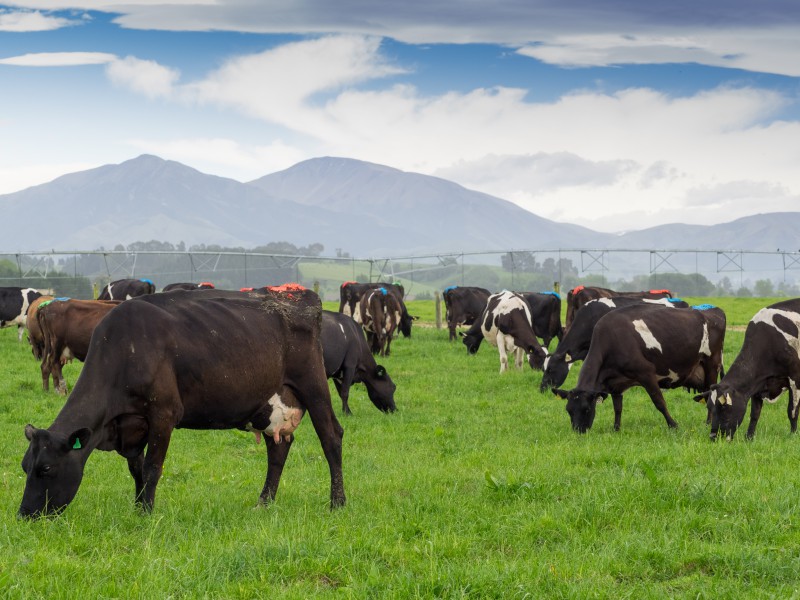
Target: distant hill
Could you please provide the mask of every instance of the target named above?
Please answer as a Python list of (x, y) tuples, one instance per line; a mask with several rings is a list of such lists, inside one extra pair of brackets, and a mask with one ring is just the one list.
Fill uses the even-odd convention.
[(0, 197), (0, 212), (5, 222), (17, 224), (6, 228), (0, 238), (0, 251), (89, 250), (152, 240), (250, 248), (271, 242), (286, 241), (300, 247), (321, 242), (328, 257), (338, 250), (357, 257), (403, 256), (452, 252), (588, 248), (593, 249), (724, 249), (753, 250), (800, 249), (800, 212), (758, 215), (715, 226), (667, 225), (618, 235), (596, 232), (580, 226), (547, 220), (500, 198), (476, 192), (446, 180), (361, 161), (331, 157), (311, 159), (248, 183), (206, 174), (176, 162), (145, 154), (132, 160), (59, 177), (52, 182)]

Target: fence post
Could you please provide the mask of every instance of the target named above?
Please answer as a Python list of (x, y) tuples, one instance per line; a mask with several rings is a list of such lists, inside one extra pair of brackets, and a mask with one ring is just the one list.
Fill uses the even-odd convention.
[(434, 292), (435, 308), (435, 314), (436, 328), (441, 330), (442, 326), (441, 304), (441, 297), (438, 290)]

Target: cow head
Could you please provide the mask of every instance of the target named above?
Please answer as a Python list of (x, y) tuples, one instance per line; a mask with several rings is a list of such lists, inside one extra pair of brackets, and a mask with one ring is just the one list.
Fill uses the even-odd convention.
[(27, 476), (24, 493), (18, 513), (21, 517), (34, 518), (61, 513), (76, 495), (82, 479), (84, 466), (90, 452), (87, 447), (91, 431), (85, 428), (77, 430), (68, 436), (36, 428), (29, 424), (25, 428), (25, 435), (30, 443), (22, 461), (22, 468)]
[(403, 311), (400, 317), (399, 324), (399, 328), (403, 336), (407, 338), (411, 336), (411, 332), (413, 321), (417, 320), (419, 317), (415, 316), (411, 316), (407, 311)]
[(545, 361), (547, 357), (547, 351), (540, 346), (538, 347), (530, 346), (527, 350), (529, 364), (532, 369), (537, 370), (543, 370)]
[(551, 388), (559, 387), (565, 381), (572, 366), (572, 360), (570, 354), (557, 352), (550, 355), (546, 358), (543, 366), (544, 372), (540, 387), (540, 391), (544, 392)]
[(471, 331), (465, 332), (460, 332), (463, 344), (466, 346), (469, 354), (476, 354), (484, 338), (483, 334), (478, 329), (477, 333)]
[(713, 384), (708, 391), (693, 397), (696, 401), (711, 405), (711, 412), (712, 418), (710, 436), (711, 441), (717, 440), (720, 430), (725, 438), (731, 439), (742, 422), (746, 411), (747, 398), (724, 384)]
[(600, 392), (575, 389), (570, 391), (554, 388), (552, 390), (555, 395), (567, 400), (566, 409), (570, 416), (573, 429), (579, 433), (586, 433), (592, 426), (594, 420), (597, 402), (604, 400), (607, 396), (605, 392)]
[(396, 386), (383, 366), (377, 364), (375, 369), (370, 373), (363, 377), (364, 382), (367, 389), (368, 395), (373, 404), (380, 410), (384, 412), (393, 412), (397, 409), (394, 400), (394, 394)]

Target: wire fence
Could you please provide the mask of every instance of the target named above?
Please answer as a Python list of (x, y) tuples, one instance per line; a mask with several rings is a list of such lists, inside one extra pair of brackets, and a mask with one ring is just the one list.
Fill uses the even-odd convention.
[(343, 281), (402, 281), (409, 297), (427, 297), (449, 285), (477, 285), (491, 289), (537, 290), (569, 287), (586, 282), (621, 289), (629, 285), (636, 289), (665, 286), (677, 281), (686, 286), (696, 283), (698, 289), (678, 292), (687, 295), (702, 295), (696, 291), (716, 286), (716, 291), (750, 289), (759, 281), (790, 292), (796, 288), (800, 279), (800, 252), (769, 252), (694, 250), (649, 250), (558, 249), (554, 250), (511, 250), (500, 252), (453, 253), (377, 258), (321, 257), (241, 252), (189, 251), (86, 251), (0, 254), (0, 286), (50, 288), (58, 295), (90, 299), (109, 281), (126, 278), (146, 278), (154, 282), (159, 290), (168, 283), (211, 281), (217, 288), (232, 289), (295, 282), (318, 289), (324, 300), (338, 299), (338, 289)]

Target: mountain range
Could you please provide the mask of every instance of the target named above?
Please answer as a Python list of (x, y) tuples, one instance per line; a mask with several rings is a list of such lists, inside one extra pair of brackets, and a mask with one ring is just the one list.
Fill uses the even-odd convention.
[(561, 249), (677, 249), (769, 251), (800, 248), (800, 212), (759, 214), (722, 224), (707, 226), (672, 224), (619, 234), (600, 233), (581, 226), (548, 220), (503, 199), (467, 189), (451, 181), (352, 159), (329, 157), (312, 159), (247, 183), (203, 173), (177, 162), (146, 154), (125, 162), (61, 176), (54, 181), (0, 196), (0, 213), (7, 224), (0, 240), (0, 252), (109, 249), (137, 241), (184, 242), (187, 247), (200, 244), (250, 248), (284, 240), (298, 246), (322, 243), (326, 257), (345, 252), (355, 257), (407, 256), (455, 252)]

